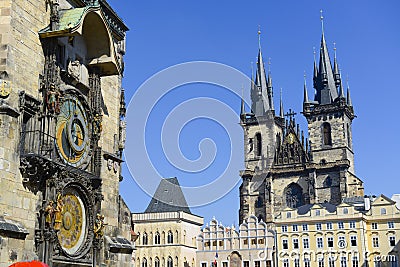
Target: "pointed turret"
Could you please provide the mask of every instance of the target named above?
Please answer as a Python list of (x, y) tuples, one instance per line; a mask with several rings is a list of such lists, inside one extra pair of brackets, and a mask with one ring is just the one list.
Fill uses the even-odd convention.
[[(252, 86), (252, 112), (257, 116), (264, 116), (267, 111), (273, 110), (272, 95), (272, 78), (271, 81), (271, 88), (269, 88), (262, 54), (260, 44), (259, 45), (259, 49), (258, 54), (256, 74), (254, 82)], [(260, 30), (259, 33), (258, 31), (260, 41)]]
[(273, 94), (272, 77), (270, 69), (270, 60), (269, 63), (269, 68), (267, 82), (267, 90), (269, 102), (269, 106), (271, 110), (274, 110), (273, 95)]
[(352, 106), (352, 102), (350, 94), (350, 88), (351, 87), (347, 86), (347, 104), (348, 106)]
[(341, 84), (341, 77), (340, 72), (337, 61), (336, 50), (336, 43), (334, 43), (334, 67), (333, 71), (335, 83), (336, 86), (340, 86)]
[[(314, 87), (316, 90), (315, 100), (321, 105), (328, 104), (332, 103), (338, 96), (336, 84), (334, 75), (329, 55), (324, 33), (323, 24), (323, 18), (321, 14), (322, 28), (322, 33), (320, 50), (319, 65), (317, 75), (314, 74)], [(314, 67), (314, 73), (316, 68)]]
[(316, 55), (315, 46), (313, 50), (314, 58), (314, 62), (313, 77), (313, 84), (314, 88), (317, 88), (318, 78), (318, 70), (316, 62)]
[(309, 103), (309, 101), (307, 89), (306, 80), (304, 80), (304, 91), (303, 104), (308, 103)]
[(339, 98), (344, 98), (342, 99), (346, 98), (344, 96), (344, 92), (342, 83), (340, 80), (339, 87)]

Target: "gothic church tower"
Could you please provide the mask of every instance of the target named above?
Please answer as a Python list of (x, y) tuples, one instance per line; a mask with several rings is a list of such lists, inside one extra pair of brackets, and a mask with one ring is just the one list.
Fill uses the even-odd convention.
[(334, 204), (340, 204), (344, 198), (363, 195), (363, 182), (354, 174), (354, 157), (352, 149), (351, 124), (355, 116), (352, 105), (349, 89), (345, 98), (337, 60), (335, 52), (333, 68), (331, 62), (323, 32), (321, 41), (319, 65), (314, 62), (314, 74), (313, 83), (316, 91), (314, 100), (309, 100), (306, 84), (304, 88), (303, 113), (308, 123), (308, 139), (296, 122), (295, 117), (296, 113), (290, 110), (284, 115), (282, 98), (280, 102), (280, 111), (278, 116), (274, 111), (271, 72), (266, 75), (260, 48), (258, 55), (256, 78), (252, 79), (251, 90), (252, 107), (250, 113), (246, 113), (243, 100), (241, 111), (241, 124), (244, 130), (244, 138), (245, 170), (241, 171), (242, 183), (240, 190), (240, 206), (239, 217), (240, 221), (253, 214), (267, 222), (273, 222), (274, 216), (287, 207), (295, 208), (308, 204), (328, 202)]

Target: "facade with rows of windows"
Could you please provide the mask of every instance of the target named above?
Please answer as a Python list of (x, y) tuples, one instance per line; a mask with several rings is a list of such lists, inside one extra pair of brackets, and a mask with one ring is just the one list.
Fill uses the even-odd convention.
[(260, 221), (254, 216), (250, 216), (241, 224), (237, 230), (233, 227), (226, 227), (219, 223), (215, 218), (203, 229), (197, 239), (197, 266), (204, 267), (215, 267), (219, 266), (224, 267), (270, 267), (274, 266), (274, 259), (276, 256), (276, 252), (274, 249), (275, 232), (265, 223)]
[(295, 209), (289, 208), (285, 209), (275, 220), (277, 239), (279, 266), (288, 267), (326, 267), (353, 267), (370, 266), (379, 267), (383, 266), (394, 267), (399, 266), (400, 212), (395, 202), (382, 195), (371, 202), (370, 197), (363, 200), (362, 205), (343, 203), (339, 205), (335, 205), (328, 203), (309, 205)]

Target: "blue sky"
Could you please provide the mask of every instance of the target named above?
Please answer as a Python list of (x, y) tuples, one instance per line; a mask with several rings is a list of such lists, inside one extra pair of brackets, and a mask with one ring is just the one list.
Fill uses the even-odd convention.
[[(333, 42), (336, 42), (338, 60), (344, 78), (348, 76), (356, 118), (353, 123), (353, 132), (356, 175), (365, 181), (365, 193), (390, 195), (400, 192), (400, 183), (398, 150), (400, 152), (398, 113), (400, 94), (398, 78), (400, 74), (400, 15), (400, 2), (396, 0), (374, 1), (349, 0), (257, 1), (139, 1), (108, 0), (111, 5), (128, 25), (126, 64), (123, 84), (128, 102), (145, 81), (158, 72), (177, 64), (194, 61), (211, 61), (228, 65), (250, 76), (251, 72), (251, 63), (256, 61), (258, 46), (257, 29), (261, 27), (261, 44), (265, 62), (270, 58), (274, 89), (275, 105), (278, 105), (280, 88), (282, 88), (285, 109), (291, 108), (300, 113), (302, 105), (303, 75), (306, 71), (309, 95), (313, 93), (312, 86), (313, 47), (319, 47), (321, 35), (320, 9), (324, 10), (325, 35), (333, 59)], [(146, 140), (145, 146), (153, 167), (163, 177), (177, 176), (182, 185), (192, 187), (204, 185), (216, 179), (234, 162), (232, 180), (212, 189), (227, 192), (239, 179), (238, 174), (244, 164), (230, 158), (235, 147), (241, 150), (242, 142), (236, 138), (242, 131), (228, 109), (239, 112), (240, 100), (237, 94), (220, 86), (203, 83), (194, 83), (176, 87), (154, 104), (145, 125), (128, 120), (128, 139), (145, 130)], [(206, 223), (214, 216), (225, 224), (238, 224), (238, 184), (229, 193), (217, 201), (204, 206), (192, 208), (192, 212), (204, 216)], [(151, 198), (144, 193), (125, 166), (123, 172), (124, 180), (121, 184), (121, 193), (133, 212), (143, 212)], [(179, 166), (173, 166), (163, 150), (170, 146), (176, 144), (185, 157), (193, 162), (204, 156), (197, 167), (208, 162), (208, 168), (199, 172), (191, 172)], [(126, 155), (140, 154), (134, 161), (127, 157), (130, 168), (139, 170), (139, 174), (147, 173), (146, 166), (139, 158), (145, 158), (133, 143), (127, 142)], [(184, 120), (176, 114), (182, 106), (184, 115), (215, 111), (216, 120), (196, 118), (183, 125), (173, 125)], [(183, 127), (178, 137), (171, 133), (162, 139), (163, 128), (166, 120), (174, 127)], [(128, 113), (145, 110), (146, 100), (129, 107)], [(195, 103), (198, 99), (216, 99), (210, 106)], [(155, 179), (149, 169), (149, 176), (134, 177), (142, 181)], [(305, 119), (297, 114), (297, 119), (306, 131)], [(244, 83), (244, 93), (249, 95), (249, 85)], [(238, 93), (243, 83), (233, 87)], [(152, 94), (152, 88), (147, 88), (144, 93)], [(187, 75), (184, 71), (174, 75)], [(218, 104), (224, 108), (219, 111)]]

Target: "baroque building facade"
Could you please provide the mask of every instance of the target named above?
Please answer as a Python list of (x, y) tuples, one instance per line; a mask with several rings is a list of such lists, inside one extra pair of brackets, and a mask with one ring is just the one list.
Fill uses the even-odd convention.
[(119, 194), (119, 183), (122, 179), (121, 172), (122, 155), (125, 139), (125, 124), (123, 118), (125, 114), (124, 91), (120, 85), (124, 68), (123, 57), (125, 53), (125, 32), (129, 30), (105, 0), (48, 0), (34, 1), (14, 0), (0, 2), (1, 13), (0, 56), (0, 158), (0, 266), (7, 266), (13, 262), (38, 259), (52, 266), (129, 266), (133, 248), (130, 242), (131, 234), (131, 213)]
[(179, 184), (177, 178), (169, 178), (167, 179), (162, 179), (152, 199), (144, 213), (132, 213), (132, 219), (133, 229), (137, 238), (135, 244), (135, 267), (196, 267), (196, 238), (204, 222), (203, 218), (191, 213)]
[(365, 266), (382, 267), (399, 267), (400, 251), (400, 211), (396, 206), (396, 202), (381, 194), (379, 197), (351, 198), (338, 205), (327, 203), (306, 205), (296, 209), (287, 208), (279, 214), (274, 223), (277, 231), (277, 245), (279, 253), (279, 266), (303, 266), (307, 267), (327, 266), (358, 267)]
[(279, 212), (288, 207), (295, 208), (307, 204), (328, 202), (334, 204), (340, 204), (343, 198), (358, 196), (363, 196), (363, 183), (356, 175), (354, 169), (354, 155), (352, 145), (352, 122), (355, 117), (349, 89), (345, 92), (338, 66), (338, 61), (335, 54), (333, 66), (330, 59), (324, 33), (323, 32), (320, 45), (319, 65), (314, 60), (313, 84), (315, 95), (313, 100), (309, 100), (306, 84), (304, 86), (303, 114), (307, 121), (308, 127), (308, 139), (295, 120), (295, 114), (291, 109), (285, 115), (281, 98), (278, 115), (275, 111), (273, 96), (273, 88), (271, 72), (265, 70), (261, 47), (259, 47), (256, 73), (251, 84), (251, 112), (246, 112), (244, 100), (241, 109), (241, 125), (244, 131), (244, 143), (245, 169), (240, 172), (242, 183), (240, 187), (240, 199), (239, 222), (252, 214), (266, 222), (273, 222), (274, 218)]

